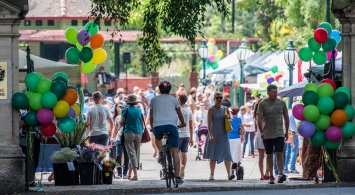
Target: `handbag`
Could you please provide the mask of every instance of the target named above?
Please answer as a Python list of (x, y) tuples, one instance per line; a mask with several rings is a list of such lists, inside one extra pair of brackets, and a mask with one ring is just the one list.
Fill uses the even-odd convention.
[[(224, 118), (225, 122), (225, 131), (228, 132), (232, 131), (233, 129), (231, 124), (228, 118), (226, 117)], [(225, 115), (228, 114), (227, 109), (226, 107), (225, 109), (225, 113), (224, 111)]]
[(120, 139), (120, 144), (123, 145), (124, 145), (124, 139), (125, 141), (124, 136), (124, 130), (126, 126), (128, 114), (128, 107), (127, 110), (124, 120), (123, 129)]
[(150, 141), (151, 139), (149, 133), (149, 132), (146, 127), (144, 117), (142, 113), (143, 126), (144, 128), (143, 127), (143, 132), (142, 136), (141, 143), (146, 143)]
[(240, 124), (239, 131), (239, 135), (243, 135), (242, 136), (246, 134), (246, 132), (243, 126), (241, 125), (243, 124)]

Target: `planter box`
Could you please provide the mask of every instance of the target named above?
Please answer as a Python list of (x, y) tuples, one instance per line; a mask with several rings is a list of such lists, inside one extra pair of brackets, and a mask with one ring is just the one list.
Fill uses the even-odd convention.
[(96, 174), (95, 179), (95, 184), (103, 184), (102, 175), (102, 166), (99, 162), (95, 162), (95, 170)]
[(53, 168), (55, 183), (55, 185), (59, 186), (74, 185), (78, 185), (79, 183), (79, 178), (78, 165), (75, 161), (74, 163), (75, 171), (69, 171), (67, 163), (55, 164), (53, 164)]
[(79, 167), (80, 183), (82, 185), (93, 185), (95, 184), (96, 174), (96, 165), (92, 162), (88, 162), (90, 163), (79, 163), (78, 166)]
[(102, 172), (103, 180), (103, 184), (112, 184), (113, 176), (113, 172)]

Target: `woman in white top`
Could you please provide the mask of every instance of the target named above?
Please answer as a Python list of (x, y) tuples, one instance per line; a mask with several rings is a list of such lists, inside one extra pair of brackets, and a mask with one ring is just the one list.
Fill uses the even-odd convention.
[(254, 141), (255, 125), (255, 121), (253, 115), (252, 106), (249, 102), (245, 104), (246, 112), (243, 116), (242, 123), (246, 132), (246, 133), (243, 140), (243, 150), (242, 157), (244, 158), (246, 147), (246, 146), (248, 143), (249, 138), (250, 138), (249, 149), (249, 156), (252, 156), (252, 158), (255, 158), (254, 151)]

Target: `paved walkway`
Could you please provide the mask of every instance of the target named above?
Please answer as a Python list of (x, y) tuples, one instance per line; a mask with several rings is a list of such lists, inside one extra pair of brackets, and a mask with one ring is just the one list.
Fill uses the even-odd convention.
[[(139, 172), (138, 181), (129, 181), (115, 178), (112, 185), (74, 186), (55, 186), (53, 182), (48, 182), (47, 178), (50, 174), (43, 174), (43, 178), (44, 190), (48, 192), (76, 192), (74, 193), (84, 192), (88, 193), (93, 192), (102, 192), (108, 190), (108, 192), (141, 193), (176, 192), (191, 191), (206, 191), (246, 189), (263, 189), (286, 188), (295, 188), (309, 186), (315, 186), (313, 182), (305, 181), (287, 181), (283, 184), (268, 185), (266, 181), (259, 181), (260, 177), (257, 160), (257, 155), (254, 159), (248, 156), (242, 160), (242, 165), (245, 170), (244, 181), (228, 181), (226, 171), (223, 163), (217, 165), (215, 173), (215, 181), (208, 181), (209, 175), (209, 164), (207, 160), (197, 161), (195, 159), (197, 153), (197, 149), (191, 147), (188, 156), (187, 168), (185, 170), (185, 181), (183, 185), (179, 186), (179, 190), (167, 191), (165, 181), (159, 179), (159, 171), (161, 167), (157, 162), (157, 159), (153, 159), (152, 154), (153, 151), (151, 147), (150, 143), (142, 144), (141, 153), (142, 170)], [(40, 179), (40, 173), (35, 176)], [(37, 191), (35, 187), (30, 190)], [(301, 175), (289, 175), (295, 177)], [(301, 168), (298, 164), (298, 171)]]

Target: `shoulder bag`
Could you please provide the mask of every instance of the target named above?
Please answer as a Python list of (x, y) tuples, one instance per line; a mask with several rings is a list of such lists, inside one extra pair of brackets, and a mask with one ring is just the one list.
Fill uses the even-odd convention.
[[(243, 135), (241, 136), (245, 135), (246, 132), (242, 124), (242, 122), (240, 122), (239, 131), (239, 135)], [(240, 120), (241, 120), (241, 119), (240, 118)]]
[(142, 113), (143, 128), (143, 132), (142, 136), (141, 143), (146, 143), (150, 141), (151, 139), (149, 133), (149, 132), (146, 127), (145, 122), (145, 120), (143, 115)]
[[(225, 119), (225, 131), (228, 132), (232, 131), (233, 129), (231, 124), (228, 118), (225, 116), (224, 121)], [(224, 113), (226, 116), (228, 113), (227, 108), (223, 109), (225, 110)]]

